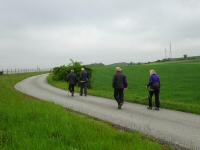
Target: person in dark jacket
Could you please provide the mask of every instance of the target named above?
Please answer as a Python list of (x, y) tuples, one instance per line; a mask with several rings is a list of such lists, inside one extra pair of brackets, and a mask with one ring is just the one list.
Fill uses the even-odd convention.
[(81, 69), (80, 78), (80, 96), (84, 95), (83, 94), (83, 92), (86, 97), (87, 95), (87, 90), (89, 78), (88, 74), (84, 68)]
[(128, 87), (127, 79), (125, 75), (122, 73), (122, 69), (120, 67), (116, 67), (116, 72), (114, 76), (113, 77), (112, 85), (114, 89), (114, 97), (118, 104), (118, 109), (122, 109), (121, 108), (124, 102), (124, 89)]
[(68, 88), (71, 94), (71, 96), (74, 96), (74, 88), (76, 84), (77, 80), (76, 73), (75, 75), (74, 70), (70, 70), (72, 71), (68, 74), (67, 79), (67, 80), (69, 84), (69, 88)]
[(149, 101), (149, 107), (146, 108), (151, 109), (152, 109), (152, 98), (154, 94), (155, 96), (155, 110), (159, 110), (160, 106), (160, 100), (159, 96), (160, 92), (160, 79), (156, 72), (154, 72), (156, 71), (152, 69), (151, 71), (150, 69), (150, 73), (149, 84), (148, 82), (147, 86), (149, 93), (148, 99)]

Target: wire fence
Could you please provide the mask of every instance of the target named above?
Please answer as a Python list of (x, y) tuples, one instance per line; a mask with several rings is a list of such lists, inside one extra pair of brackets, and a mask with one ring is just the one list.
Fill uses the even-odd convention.
[(13, 69), (0, 69), (0, 75), (16, 74), (26, 73), (41, 72), (47, 72), (51, 70), (49, 69), (39, 69), (41, 68), (33, 69), (21, 69), (15, 68)]

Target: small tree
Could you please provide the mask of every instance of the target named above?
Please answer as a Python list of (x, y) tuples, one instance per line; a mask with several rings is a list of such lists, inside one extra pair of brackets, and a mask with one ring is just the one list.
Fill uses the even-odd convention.
[(183, 55), (184, 59), (187, 59), (187, 57), (188, 59), (187, 54), (185, 54)]
[(71, 71), (73, 68), (75, 75), (76, 73), (78, 81), (80, 81), (80, 78), (81, 68), (85, 68), (85, 69), (87, 72), (89, 76), (89, 87), (91, 87), (91, 83), (90, 81), (92, 80), (90, 80), (92, 76), (92, 69), (88, 67), (81, 65), (81, 62), (75, 61), (71, 59), (70, 60), (70, 64), (66, 65), (68, 66), (65, 65), (58, 67), (53, 68), (53, 79), (55, 80), (59, 80), (66, 81), (67, 77), (67, 76)]

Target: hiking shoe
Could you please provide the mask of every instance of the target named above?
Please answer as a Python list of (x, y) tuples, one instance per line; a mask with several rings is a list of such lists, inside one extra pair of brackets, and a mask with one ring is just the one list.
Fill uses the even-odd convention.
[(119, 105), (118, 103), (118, 109), (122, 109), (121, 108), (123, 104), (124, 103), (120, 103)]
[(147, 107), (147, 109), (152, 110), (152, 107), (148, 106), (150, 107)]
[(159, 107), (155, 107), (154, 110), (159, 111)]
[(118, 105), (118, 109), (121, 109), (121, 105), (119, 103)]

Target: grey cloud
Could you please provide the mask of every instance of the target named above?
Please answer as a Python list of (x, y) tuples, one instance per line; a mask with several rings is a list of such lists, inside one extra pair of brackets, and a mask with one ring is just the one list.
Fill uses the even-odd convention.
[(90, 63), (90, 61), (100, 61), (110, 63), (120, 61), (145, 61), (163, 58), (163, 49), (168, 47), (170, 39), (172, 41), (174, 52), (174, 56), (180, 56), (185, 53), (192, 55), (199, 55), (200, 44), (200, 32), (199, 28), (200, 24), (200, 1), (196, 0), (153, 0), (155, 1), (142, 0), (138, 1), (134, 0), (100, 0), (96, 1), (92, 0), (22, 0), (15, 1), (11, 0), (0, 1), (0, 59), (5, 61), (1, 63), (0, 68), (6, 66), (14, 66), (16, 63), (19, 67), (24, 65), (22, 60), (25, 56), (30, 63), (24, 63), (30, 66), (35, 66), (36, 61), (42, 66), (46, 66), (66, 63), (67, 59), (72, 58), (79, 59), (85, 63)]

